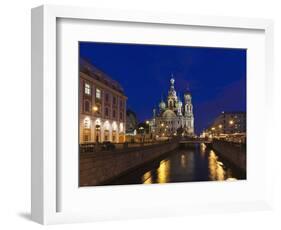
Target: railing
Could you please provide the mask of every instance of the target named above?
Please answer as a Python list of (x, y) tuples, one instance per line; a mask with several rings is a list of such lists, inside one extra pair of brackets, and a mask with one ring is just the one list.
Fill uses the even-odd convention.
[(133, 149), (147, 146), (151, 146), (161, 144), (168, 143), (172, 141), (175, 141), (175, 139), (167, 139), (169, 140), (161, 141), (156, 141), (138, 142), (134, 142), (114, 143), (109, 143), (111, 142), (103, 143), (87, 143), (81, 144), (79, 145), (79, 149), (80, 153), (91, 153), (100, 152), (117, 151), (129, 149)]

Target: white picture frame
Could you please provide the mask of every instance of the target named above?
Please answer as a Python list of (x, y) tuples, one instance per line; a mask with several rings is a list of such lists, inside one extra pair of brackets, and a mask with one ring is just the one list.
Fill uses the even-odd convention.
[[(115, 219), (178, 215), (210, 212), (254, 210), (268, 209), (272, 207), (272, 193), (271, 158), (267, 144), (270, 138), (265, 136), (263, 149), (267, 153), (263, 156), (267, 163), (262, 170), (266, 172), (260, 182), (263, 187), (263, 191), (254, 196), (253, 200), (248, 200), (240, 195), (234, 199), (222, 199), (222, 201), (206, 202), (201, 203), (196, 200), (188, 208), (185, 202), (181, 204), (176, 199), (163, 206), (152, 202), (150, 207), (138, 205), (134, 206), (128, 201), (124, 207), (113, 207), (109, 204), (103, 209), (102, 204), (98, 204), (96, 208), (91, 210), (87, 209), (84, 202), (75, 212), (60, 208), (60, 201), (68, 192), (63, 186), (60, 175), (61, 171), (57, 152), (59, 148), (58, 137), (58, 124), (57, 119), (59, 110), (57, 106), (58, 95), (61, 89), (57, 83), (57, 55), (58, 23), (59, 19), (104, 21), (109, 24), (115, 22), (134, 23), (165, 27), (169, 26), (170, 28), (179, 26), (183, 29), (186, 26), (203, 29), (216, 28), (223, 30), (239, 29), (245, 31), (259, 31), (263, 32), (264, 50), (261, 59), (264, 72), (260, 73), (260, 80), (257, 80), (257, 89), (262, 89), (259, 98), (265, 99), (262, 103), (267, 109), (261, 115), (265, 120), (263, 129), (264, 133), (269, 133), (272, 128), (271, 118), (274, 104), (272, 87), (273, 83), (273, 21), (264, 19), (257, 19), (203, 16), (178, 15), (153, 12), (143, 12), (123, 11), (47, 5), (32, 9), (32, 174), (32, 196), (31, 212), (33, 220), (42, 224), (50, 224)], [(95, 192), (99, 194), (99, 200), (105, 199), (110, 189), (114, 189), (116, 193), (128, 193), (138, 195), (140, 190), (147, 196), (151, 193), (160, 192), (167, 195), (175, 194), (175, 189), (184, 190), (187, 185), (183, 183), (179, 185), (169, 185), (165, 187), (128, 187), (118, 188), (119, 186), (103, 188), (93, 191), (84, 191), (84, 194)], [(218, 187), (224, 190), (225, 184), (210, 185), (210, 193), (215, 192)], [(195, 193), (198, 188), (205, 189), (206, 185), (198, 184), (189, 186)], [(72, 200), (74, 210), (78, 206), (79, 200)], [(246, 185), (237, 184), (240, 188), (249, 189), (251, 184)], [(258, 136), (249, 140), (258, 144)], [(226, 189), (238, 189), (235, 185)], [(258, 119), (251, 115), (248, 119)], [(253, 80), (248, 83), (253, 85)], [(68, 202), (74, 197), (69, 197)], [(63, 193), (59, 192), (63, 188)], [(69, 208), (72, 203), (68, 203)]]

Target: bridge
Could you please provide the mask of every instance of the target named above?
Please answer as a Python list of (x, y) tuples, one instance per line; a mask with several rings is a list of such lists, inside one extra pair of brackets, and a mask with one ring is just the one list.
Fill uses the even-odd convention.
[(212, 141), (208, 139), (200, 138), (195, 138), (193, 139), (182, 139), (178, 142), (181, 144), (202, 144), (200, 143), (208, 144), (212, 143)]
[(203, 138), (183, 138), (179, 140), (179, 144), (183, 145), (184, 144), (202, 144), (200, 143), (209, 144), (213, 142), (209, 139)]

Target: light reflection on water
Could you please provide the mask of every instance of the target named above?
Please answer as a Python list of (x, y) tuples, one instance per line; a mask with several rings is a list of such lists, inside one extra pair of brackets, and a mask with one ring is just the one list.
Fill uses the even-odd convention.
[(157, 175), (158, 175), (157, 179), (157, 183), (166, 183), (170, 181), (169, 176), (170, 178), (170, 160), (162, 160), (160, 163), (160, 165), (157, 170)]
[(201, 181), (217, 181), (228, 180), (245, 179), (245, 175), (241, 175), (241, 173), (234, 169), (226, 162), (221, 159), (215, 151), (207, 148), (204, 144), (200, 144), (200, 145), (190, 148), (176, 150), (167, 155), (164, 159), (157, 160), (148, 164), (145, 166), (127, 175), (123, 176), (112, 183), (113, 184), (146, 184), (159, 183), (178, 182)]
[(209, 175), (211, 180), (225, 180), (225, 171), (223, 167), (223, 163), (219, 161), (217, 156), (213, 150), (211, 150), (209, 154), (209, 167), (210, 175)]

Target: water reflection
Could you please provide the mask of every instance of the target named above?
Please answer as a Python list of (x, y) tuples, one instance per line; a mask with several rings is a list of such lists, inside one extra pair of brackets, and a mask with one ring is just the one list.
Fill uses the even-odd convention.
[(218, 160), (217, 161), (217, 156), (212, 149), (209, 154), (209, 163), (210, 179), (213, 180), (224, 180), (224, 171), (222, 166)]
[(151, 176), (152, 178), (151, 171), (146, 172), (142, 177), (142, 180), (144, 184), (151, 184), (152, 183), (152, 179)]
[(190, 148), (178, 149), (170, 153), (162, 159), (156, 160), (128, 174), (117, 179), (109, 184), (146, 184), (159, 183), (178, 182), (201, 181), (217, 181), (228, 180), (245, 179), (245, 175), (235, 169), (222, 159), (219, 156), (216, 152), (208, 148), (203, 144)]
[(181, 167), (186, 168), (187, 166), (187, 159), (185, 155), (183, 153), (181, 156)]
[(201, 143), (200, 146), (200, 154), (203, 159), (205, 157), (206, 149), (207, 148), (205, 144), (203, 143)]
[(158, 177), (157, 178), (157, 183), (165, 183), (169, 182), (170, 172), (170, 160), (162, 160), (160, 163), (160, 165), (157, 170)]

